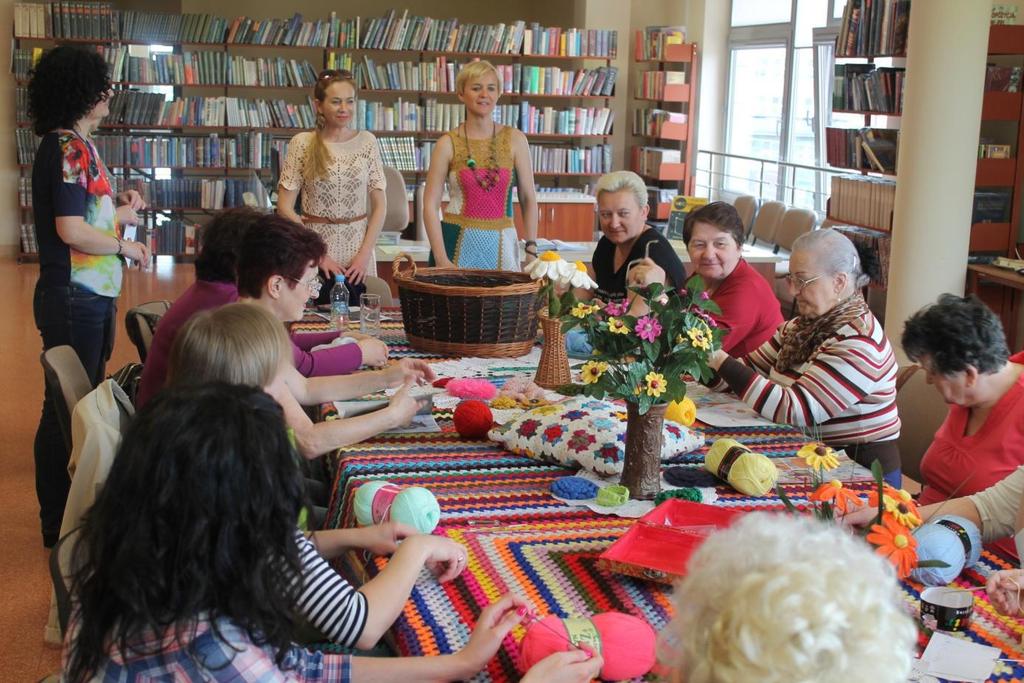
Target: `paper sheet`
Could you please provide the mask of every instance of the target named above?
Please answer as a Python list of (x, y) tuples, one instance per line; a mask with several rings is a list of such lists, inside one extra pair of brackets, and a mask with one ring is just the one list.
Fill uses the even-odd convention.
[(920, 659), (914, 662), (911, 680), (925, 682), (931, 677), (951, 681), (983, 682), (989, 679), (994, 673), (997, 661), (1002, 655), (1001, 651), (995, 647), (981, 645), (971, 641), (940, 632), (935, 632)]

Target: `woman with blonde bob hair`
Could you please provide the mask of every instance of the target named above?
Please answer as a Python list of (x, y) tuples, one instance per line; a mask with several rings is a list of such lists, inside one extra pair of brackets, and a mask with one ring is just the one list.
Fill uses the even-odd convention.
[[(378, 142), (372, 133), (352, 127), (356, 112), (356, 83), (350, 71), (329, 69), (319, 75), (313, 91), (317, 119), (316, 130), (298, 133), (290, 142), (279, 182), (277, 213), (318, 233), (328, 245), (327, 254), (321, 259), (320, 267), (332, 280), (336, 274), (342, 274), (353, 284), (360, 285), (366, 275), (376, 275), (375, 245), (386, 215), (385, 177)], [(300, 191), (302, 195), (302, 216), (296, 212), (295, 207)]]
[[(520, 258), (517, 233), (513, 219), (512, 187), (516, 185), (525, 229), (527, 260), (536, 257), (537, 207), (529, 146), (526, 137), (521, 131), (497, 123), (493, 118), (494, 109), (502, 91), (502, 80), (496, 68), (486, 60), (463, 65), (456, 78), (456, 93), (465, 106), (466, 120), (439, 139), (431, 157), (424, 196), (424, 221), (431, 248), (431, 262), (437, 266), (520, 271)], [(450, 199), (442, 219), (438, 220), (444, 184), (447, 182)]]
[(674, 597), (676, 616), (662, 635), (662, 661), (675, 670), (674, 680), (690, 683), (732, 683), (740, 680), (771, 683), (844, 681), (850, 683), (902, 683), (908, 679), (917, 632), (912, 620), (905, 611), (892, 567), (864, 542), (840, 528), (813, 520), (777, 514), (751, 513), (732, 526), (709, 537), (689, 561), (687, 576), (678, 584)]

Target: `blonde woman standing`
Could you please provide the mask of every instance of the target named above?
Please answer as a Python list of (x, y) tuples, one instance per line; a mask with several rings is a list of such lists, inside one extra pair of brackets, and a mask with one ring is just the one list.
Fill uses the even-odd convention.
[[(512, 188), (516, 184), (526, 234), (526, 251), (528, 261), (536, 256), (537, 206), (529, 146), (525, 135), (518, 130), (497, 123), (492, 117), (501, 91), (501, 78), (494, 66), (486, 61), (476, 61), (463, 67), (456, 78), (456, 91), (466, 110), (466, 119), (462, 124), (439, 139), (431, 158), (424, 196), (424, 221), (431, 248), (431, 263), (444, 267), (520, 270), (518, 238), (513, 219)], [(443, 189), (447, 180), (450, 200), (442, 220), (438, 218)]]
[[(320, 234), (328, 246), (327, 254), (318, 265), (331, 277), (341, 272), (352, 284), (360, 284), (366, 275), (376, 275), (375, 244), (382, 227), (386, 211), (385, 178), (378, 144), (374, 135), (367, 131), (353, 130), (350, 126), (355, 113), (356, 86), (352, 74), (346, 70), (324, 70), (314, 86), (314, 104), (317, 114), (316, 130), (299, 133), (291, 139), (279, 184), (277, 211), (279, 215), (302, 224)], [(295, 204), (301, 190), (302, 216), (295, 211)]]

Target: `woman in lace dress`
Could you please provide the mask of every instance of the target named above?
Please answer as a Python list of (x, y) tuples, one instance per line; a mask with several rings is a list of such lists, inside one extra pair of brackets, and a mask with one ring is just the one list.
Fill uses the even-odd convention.
[[(521, 131), (495, 123), (492, 115), (501, 91), (501, 79), (495, 67), (484, 60), (465, 65), (457, 76), (456, 91), (466, 110), (465, 122), (439, 139), (431, 158), (424, 196), (424, 221), (431, 247), (431, 261), (439, 266), (520, 271), (520, 262), (517, 235), (513, 220), (512, 191), (513, 183), (518, 187), (518, 199), (525, 229), (527, 260), (536, 257), (537, 207), (529, 147), (526, 137)], [(438, 220), (443, 187), (447, 179), (450, 200), (442, 220)]]
[[(314, 88), (314, 99), (317, 112), (317, 126), (314, 131), (302, 132), (292, 138), (279, 182), (277, 211), (279, 215), (300, 222), (321, 235), (329, 249), (319, 267), (331, 277), (340, 272), (353, 284), (360, 284), (366, 275), (377, 275), (374, 248), (386, 214), (385, 178), (377, 140), (372, 133), (349, 128), (355, 112), (355, 82), (351, 73), (345, 70), (325, 70), (320, 75)], [(301, 190), (302, 216), (295, 211), (295, 204)]]

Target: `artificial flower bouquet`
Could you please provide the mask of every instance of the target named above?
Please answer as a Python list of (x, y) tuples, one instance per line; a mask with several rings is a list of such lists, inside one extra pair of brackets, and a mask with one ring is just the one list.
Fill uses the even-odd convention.
[[(946, 563), (936, 560), (918, 561), (917, 542), (912, 532), (921, 525), (922, 521), (915, 502), (907, 491), (895, 488), (884, 482), (881, 466), (877, 461), (872, 464), (871, 470), (877, 487), (867, 492), (866, 500), (858, 493), (844, 486), (843, 482), (828, 477), (828, 473), (839, 465), (833, 449), (819, 442), (812, 442), (803, 446), (797, 453), (811, 469), (813, 493), (808, 497), (812, 513), (817, 519), (829, 523), (867, 504), (877, 511), (875, 517), (864, 529), (864, 539), (875, 548), (876, 552), (889, 560), (895, 567), (899, 578), (904, 579), (917, 567), (945, 567)], [(794, 513), (798, 512), (780, 485), (776, 491), (788, 510)]]
[(723, 332), (710, 315), (721, 311), (706, 293), (702, 279), (698, 276), (689, 280), (687, 289), (678, 291), (657, 284), (630, 289), (647, 304), (648, 313), (638, 316), (629, 315), (630, 304), (625, 300), (605, 303), (596, 301), (576, 302), (562, 312), (563, 332), (579, 327), (584, 331), (593, 349), (592, 358), (582, 366), (582, 393), (600, 399), (609, 396), (637, 405), (641, 416), (653, 405), (682, 401), (686, 395), (686, 376), (706, 381), (714, 374), (707, 364), (710, 354), (721, 347)]

